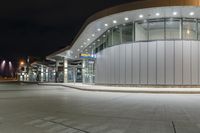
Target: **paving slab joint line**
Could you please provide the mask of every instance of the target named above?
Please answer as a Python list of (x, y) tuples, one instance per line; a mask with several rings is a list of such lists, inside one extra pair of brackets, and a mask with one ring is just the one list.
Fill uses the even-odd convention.
[(172, 124), (174, 132), (175, 133), (176, 133), (176, 129), (175, 124), (172, 120)]
[(48, 120), (41, 119), (44, 121), (48, 122), (52, 122), (52, 123), (61, 125), (65, 127), (72, 128), (72, 129), (80, 131), (86, 133), (90, 133), (90, 132), (77, 128), (73, 127), (69, 125), (64, 124), (59, 122), (56, 122), (52, 120), (46, 121)]

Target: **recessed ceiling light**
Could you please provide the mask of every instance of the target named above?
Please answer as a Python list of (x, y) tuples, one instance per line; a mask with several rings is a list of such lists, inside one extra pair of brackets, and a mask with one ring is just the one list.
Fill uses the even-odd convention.
[(194, 14), (194, 12), (190, 12), (190, 16), (193, 16)]
[(106, 35), (103, 35), (103, 37), (106, 37)]
[(90, 41), (89, 37), (87, 40)]
[(96, 34), (92, 34), (92, 37), (96, 36), (94, 35)]
[(116, 24), (118, 22), (115, 20), (113, 20), (113, 23)]
[(178, 13), (177, 12), (173, 12), (173, 14), (175, 17)]
[(126, 22), (127, 21), (130, 19), (127, 17), (124, 18)]
[(80, 49), (77, 49), (77, 51), (80, 51)]
[(160, 13), (156, 13), (156, 16), (160, 16)]
[(143, 18), (143, 17), (142, 13), (140, 16), (139, 14), (139, 18)]
[(98, 27), (97, 31), (101, 31), (100, 27), (99, 29)]
[(100, 40), (101, 39), (96, 40), (99, 42)]
[(77, 58), (77, 56), (74, 57)]
[(85, 45), (86, 45), (86, 42), (82, 43)]
[(108, 27), (108, 24), (104, 24), (105, 27)]
[(81, 48), (83, 48), (83, 45), (81, 45)]
[(94, 46), (96, 43), (93, 43)]

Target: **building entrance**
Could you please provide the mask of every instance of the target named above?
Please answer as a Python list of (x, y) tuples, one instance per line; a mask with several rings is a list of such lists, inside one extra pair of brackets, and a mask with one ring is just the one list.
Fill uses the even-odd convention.
[(70, 65), (69, 67), (68, 65), (68, 82), (70, 83), (75, 82), (79, 82), (77, 83), (82, 82), (82, 68), (78, 66), (74, 65), (75, 66)]
[(82, 61), (78, 60), (80, 61), (74, 60), (76, 61), (69, 61), (68, 64), (68, 82), (71, 83), (78, 83), (82, 82)]

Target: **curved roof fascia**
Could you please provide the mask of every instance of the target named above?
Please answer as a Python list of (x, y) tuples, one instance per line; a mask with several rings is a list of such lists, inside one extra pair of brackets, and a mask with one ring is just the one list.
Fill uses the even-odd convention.
[(75, 37), (71, 44), (64, 48), (58, 51), (57, 51), (49, 56), (46, 57), (50, 58), (66, 51), (67, 50), (68, 50), (75, 44), (77, 40), (83, 32), (87, 27), (88, 25), (97, 20), (105, 17), (108, 16), (123, 12), (134, 10), (136, 10), (148, 8), (173, 6), (200, 6), (200, 0), (139, 0), (134, 2), (123, 4), (109, 8), (106, 9), (98, 12), (88, 18), (81, 28), (78, 33)]

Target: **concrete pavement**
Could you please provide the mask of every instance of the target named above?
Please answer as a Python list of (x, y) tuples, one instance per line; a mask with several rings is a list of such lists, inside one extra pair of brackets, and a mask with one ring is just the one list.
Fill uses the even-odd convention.
[(200, 94), (153, 94), (131, 93), (120, 93), (104, 92), (84, 91), (64, 87), (54, 86), (41, 86), (29, 84), (28, 85), (24, 84), (23, 85), (17, 84), (0, 84), (0, 96), (0, 133), (200, 133)]

